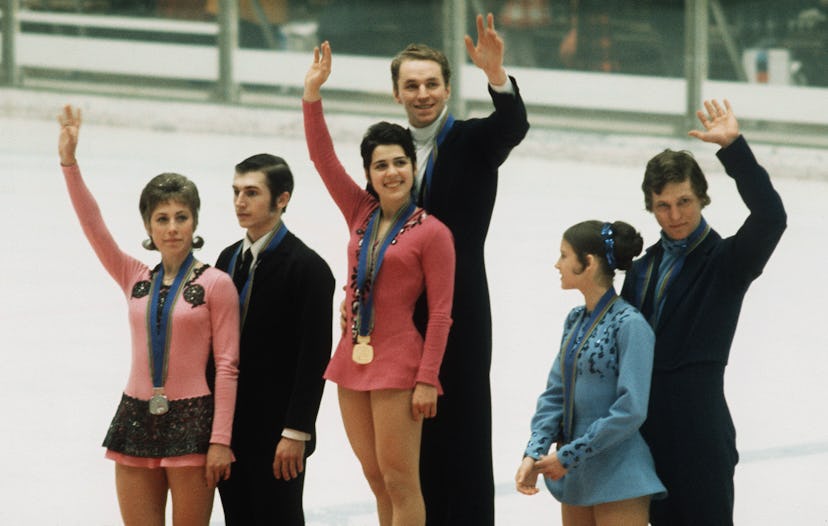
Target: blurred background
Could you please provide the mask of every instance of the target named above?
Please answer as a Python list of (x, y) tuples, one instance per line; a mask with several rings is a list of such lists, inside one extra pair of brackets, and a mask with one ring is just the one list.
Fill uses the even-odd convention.
[(634, 0), (236, 0), (2, 0), (2, 82), (9, 87), (202, 100), (245, 105), (295, 105), (311, 49), (321, 40), (330, 40), (339, 67), (359, 74), (334, 75), (329, 84), (331, 96), (348, 110), (376, 113), (390, 103), (388, 59), (410, 42), (423, 42), (444, 49), (455, 67), (453, 111), (460, 116), (487, 110), (489, 102), (481, 77), (467, 61), (462, 34), (474, 34), (474, 14), (492, 12), (506, 43), (506, 65), (517, 78), (534, 117), (533, 125), (681, 135), (695, 122), (694, 112), (702, 99), (727, 93), (750, 102), (739, 108), (743, 124), (770, 141), (825, 146), (828, 132), (828, 0)]

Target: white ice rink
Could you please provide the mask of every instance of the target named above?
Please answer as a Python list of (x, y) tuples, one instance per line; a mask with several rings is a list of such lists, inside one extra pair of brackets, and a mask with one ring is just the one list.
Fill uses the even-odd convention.
[[(124, 299), (87, 244), (69, 203), (56, 154), (57, 125), (53, 119), (65, 97), (0, 89), (0, 223), (3, 227), (3, 264), (0, 274), (0, 331), (2, 355), (0, 381), (0, 525), (119, 525), (112, 463), (104, 458), (100, 444), (123, 389), (129, 368), (128, 331)], [(534, 129), (501, 170), (500, 189), (486, 251), (494, 317), (493, 384), (494, 452), (498, 525), (560, 525), (558, 504), (545, 490), (532, 498), (516, 494), (512, 480), (528, 436), (528, 423), (556, 350), (564, 315), (581, 300), (577, 293), (560, 291), (554, 265), (562, 230), (581, 219), (625, 220), (640, 228), (648, 245), (657, 238), (656, 222), (644, 209), (639, 187), (646, 160), (666, 147), (692, 149), (708, 175), (713, 202), (704, 215), (723, 236), (733, 234), (748, 212), (715, 158), (714, 146), (681, 139), (553, 132)], [(819, 328), (825, 309), (828, 238), (825, 205), (828, 195), (828, 151), (753, 144), (758, 159), (768, 168), (789, 212), (788, 229), (765, 271), (748, 292), (726, 377), (726, 390), (737, 429), (741, 460), (736, 473), (736, 525), (828, 525), (828, 356), (828, 331)], [(73, 96), (65, 101), (81, 104), (85, 116), (78, 156), (86, 180), (100, 204), (106, 221), (122, 248), (150, 263), (158, 258), (139, 247), (145, 235), (137, 209), (138, 193), (150, 177), (166, 170), (184, 173), (198, 184), (203, 199), (199, 232), (207, 242), (197, 257), (213, 264), (220, 249), (241, 237), (232, 208), (230, 188), (234, 163), (254, 153), (269, 152), (286, 157), (296, 177), (296, 189), (285, 218), (288, 227), (328, 261), (338, 279), (337, 305), (341, 298), (347, 233), (344, 222), (307, 158), (300, 111), (283, 111)], [(372, 496), (345, 438), (333, 390), (328, 386), (318, 419), (318, 448), (308, 464), (305, 506), (309, 526), (374, 526)], [(357, 142), (367, 125), (379, 118), (328, 115), (338, 152), (353, 174), (362, 174)], [(218, 498), (212, 524), (223, 524)], [(686, 451), (704, 463), (705, 451)]]

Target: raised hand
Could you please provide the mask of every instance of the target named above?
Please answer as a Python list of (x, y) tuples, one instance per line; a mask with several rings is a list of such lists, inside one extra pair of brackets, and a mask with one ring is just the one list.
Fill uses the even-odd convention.
[(79, 136), (79, 129), (81, 125), (81, 110), (72, 107), (68, 104), (64, 106), (63, 112), (58, 115), (58, 120), (60, 127), (58, 149), (61, 165), (70, 166), (77, 163), (75, 155)]
[(314, 102), (321, 99), (320, 89), (330, 75), (332, 66), (332, 56), (329, 42), (325, 41), (319, 46), (314, 48), (314, 56), (313, 61), (305, 76), (303, 99), (308, 102)]
[(704, 101), (704, 105), (706, 112), (700, 111), (695, 112), (705, 131), (695, 130), (690, 131), (689, 135), (697, 138), (703, 141), (718, 144), (723, 148), (726, 147), (739, 137), (740, 132), (738, 122), (732, 111), (729, 101), (725, 99), (723, 109), (717, 100), (708, 101)]
[(491, 84), (496, 86), (505, 84), (508, 80), (503, 64), (504, 56), (504, 42), (495, 30), (494, 23), (494, 16), (491, 12), (487, 14), (487, 26), (484, 28), (482, 15), (477, 15), (476, 21), (477, 29), (477, 41), (475, 45), (470, 36), (465, 34), (464, 39), (467, 51), (471, 59), (476, 66), (483, 70)]

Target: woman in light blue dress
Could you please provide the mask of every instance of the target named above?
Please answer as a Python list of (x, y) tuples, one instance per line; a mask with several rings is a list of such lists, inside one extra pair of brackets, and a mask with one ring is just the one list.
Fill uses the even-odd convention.
[(633, 227), (623, 222), (584, 221), (569, 228), (562, 237), (560, 258), (555, 266), (561, 274), (561, 289), (577, 289), (584, 295), (585, 305), (572, 309), (565, 322), (560, 350), (552, 366), (544, 392), (539, 396), (536, 412), (531, 422), (531, 436), (516, 476), (517, 491), (530, 495), (537, 493), (537, 477), (542, 474), (549, 490), (562, 504), (563, 526), (647, 525), (650, 498), (664, 498), (666, 490), (656, 475), (652, 456), (638, 429), (646, 418), (653, 358), (654, 337), (650, 326), (637, 310), (618, 296), (613, 287), (614, 270), (627, 270), (643, 246), (643, 240)]

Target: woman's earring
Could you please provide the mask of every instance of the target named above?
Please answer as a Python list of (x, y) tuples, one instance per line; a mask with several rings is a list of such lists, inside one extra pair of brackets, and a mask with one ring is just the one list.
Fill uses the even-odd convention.
[(147, 238), (141, 242), (142, 247), (147, 250), (156, 250), (156, 247), (152, 239), (153, 238)]
[(197, 235), (193, 238), (192, 245), (193, 249), (199, 249), (203, 247), (204, 243), (204, 239), (201, 236)]

